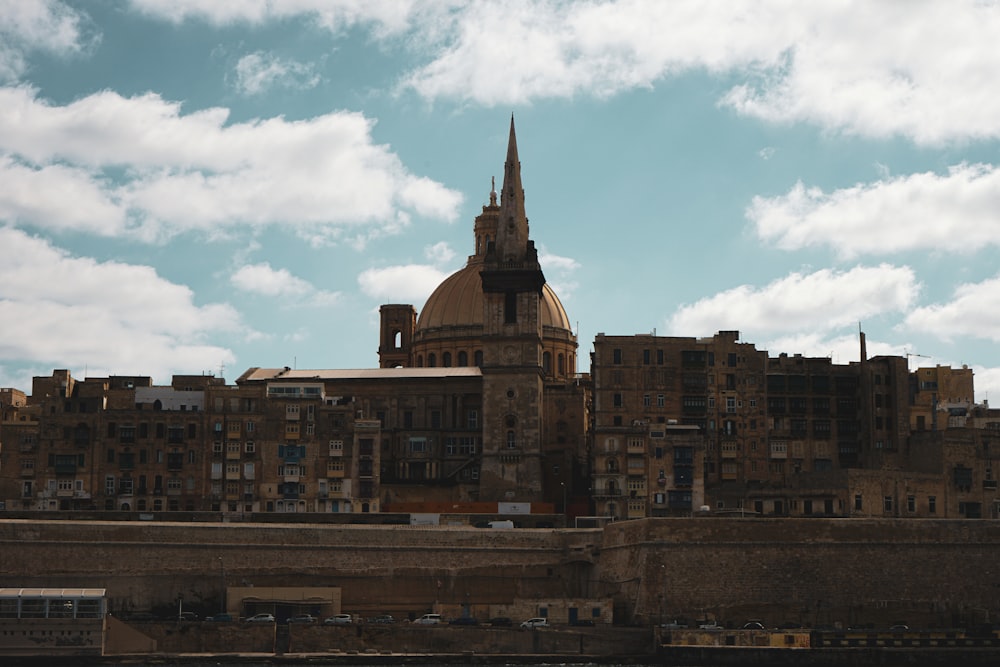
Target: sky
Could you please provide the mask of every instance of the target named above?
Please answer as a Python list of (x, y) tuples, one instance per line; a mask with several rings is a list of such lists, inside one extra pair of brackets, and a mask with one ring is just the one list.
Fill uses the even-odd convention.
[(422, 304), (441, 280), (462, 267), (473, 250), (473, 221), (502, 175), (511, 116), (515, 122), (530, 228), (544, 272), (578, 330), (580, 372), (587, 372), (595, 335), (704, 336), (731, 329), (767, 353), (828, 357), (841, 365), (860, 359), (859, 331), (866, 332), (868, 355), (907, 355), (911, 369), (939, 365), (973, 368), (977, 401), (1000, 400), (1000, 47), (1000, 4), (995, 0), (830, 0), (806, 3), (795, 0), (483, 0), (0, 0), (0, 385), (30, 391), (32, 377), (68, 368), (76, 378), (142, 374), (168, 385), (173, 374), (214, 374), (232, 381), (251, 366), (336, 369), (376, 368), (380, 304)]

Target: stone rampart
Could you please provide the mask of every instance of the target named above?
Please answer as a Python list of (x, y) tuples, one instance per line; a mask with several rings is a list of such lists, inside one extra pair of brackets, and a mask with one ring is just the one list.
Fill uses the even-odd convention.
[(329, 586), (341, 588), (343, 609), (364, 616), (389, 613), (401, 618), (434, 610), (448, 615), (466, 606), (479, 617), (522, 599), (613, 598), (616, 623), (653, 623), (677, 617), (715, 619), (733, 626), (753, 617), (773, 626), (789, 622), (805, 625), (886, 625), (899, 621), (922, 627), (967, 626), (996, 619), (1000, 608), (1000, 531), (995, 523), (980, 520), (746, 519), (695, 518), (691, 519), (644, 519), (613, 524), (604, 529), (500, 530), (447, 527), (120, 522), (0, 521), (0, 586), (106, 587), (114, 612), (174, 606), (181, 595), (186, 609), (217, 610), (223, 581), (229, 586)]

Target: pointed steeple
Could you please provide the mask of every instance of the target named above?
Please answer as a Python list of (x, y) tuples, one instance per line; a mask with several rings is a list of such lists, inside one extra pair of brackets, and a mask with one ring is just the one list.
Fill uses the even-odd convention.
[(497, 232), (496, 252), (503, 261), (520, 261), (525, 257), (528, 243), (528, 222), (525, 211), (524, 194), (522, 185), (513, 114), (512, 113), (504, 178), (501, 191), (500, 222)]

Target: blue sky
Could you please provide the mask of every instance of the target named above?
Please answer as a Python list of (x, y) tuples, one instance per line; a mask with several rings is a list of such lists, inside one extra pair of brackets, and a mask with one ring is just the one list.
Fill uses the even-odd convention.
[(446, 0), (90, 0), (0, 0), (0, 385), (30, 390), (30, 377), (68, 367), (77, 377), (142, 373), (165, 385), (173, 373), (221, 373), (231, 381), (249, 367), (366, 368), (377, 366), (378, 306), (422, 302), (473, 251), (472, 224), (503, 166), (510, 116), (515, 118), (529, 220), (545, 273), (578, 328), (582, 372), (597, 333), (703, 336), (734, 328), (761, 350), (857, 361), (859, 327), (867, 334), (869, 354), (911, 355), (911, 368), (936, 364), (973, 367), (978, 401), (1000, 396), (1000, 140), (1000, 3), (989, 1), (830, 2)]

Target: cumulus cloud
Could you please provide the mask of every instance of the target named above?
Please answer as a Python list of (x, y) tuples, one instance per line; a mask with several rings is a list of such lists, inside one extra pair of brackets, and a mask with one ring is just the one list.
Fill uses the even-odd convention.
[(1000, 169), (987, 165), (960, 164), (950, 169), (947, 174), (918, 173), (827, 192), (798, 183), (785, 194), (777, 197), (755, 197), (745, 213), (755, 226), (758, 237), (785, 250), (794, 250), (814, 246), (830, 246), (841, 256), (847, 258), (874, 253), (882, 254), (924, 249), (971, 253), (986, 246), (1000, 244)]
[(546, 281), (561, 299), (570, 299), (579, 284), (575, 279), (576, 272), (582, 267), (577, 261), (571, 258), (557, 255), (549, 251), (546, 247), (542, 246), (539, 253), (539, 262), (545, 273)]
[(298, 304), (328, 305), (340, 298), (338, 293), (327, 292), (317, 289), (309, 282), (291, 274), (287, 269), (273, 269), (268, 262), (242, 266), (231, 275), (230, 280), (233, 285), (241, 290), (266, 296), (287, 298)]
[(358, 283), (363, 293), (370, 297), (397, 302), (422, 303), (449, 274), (433, 266), (417, 264), (366, 269), (358, 276)]
[(944, 340), (949, 341), (956, 337), (984, 338), (996, 342), (1000, 341), (1000, 275), (979, 283), (968, 283), (960, 285), (955, 289), (951, 300), (943, 304), (935, 304), (914, 309), (904, 320), (903, 326), (916, 331), (926, 331)]
[(164, 376), (194, 368), (213, 368), (221, 362), (230, 363), (235, 359), (231, 350), (207, 342), (216, 333), (242, 334), (247, 328), (239, 314), (228, 304), (196, 305), (190, 288), (164, 280), (152, 267), (100, 261), (84, 257), (75, 258), (47, 242), (11, 228), (0, 228), (0, 318), (4, 323), (0, 337), (0, 360), (8, 365), (45, 365), (58, 368), (89, 369), (90, 374), (131, 373)]
[[(66, 225), (45, 194), (68, 182), (84, 194), (73, 216), (86, 222), (89, 231), (111, 235), (129, 234), (144, 240), (161, 239), (190, 230), (216, 235), (238, 227), (287, 226), (309, 239), (337, 238), (335, 230), (352, 227), (377, 229), (379, 234), (405, 226), (413, 215), (454, 221), (462, 195), (428, 179), (411, 174), (387, 146), (375, 144), (371, 136), (372, 122), (359, 113), (339, 112), (299, 121), (274, 118), (227, 125), (228, 109), (213, 108), (182, 115), (181, 106), (151, 93), (127, 99), (107, 90), (60, 107), (38, 99), (34, 89), (23, 86), (0, 88), (0, 212), (14, 211), (17, 221), (47, 229)], [(33, 181), (31, 191), (16, 191), (11, 185), (16, 179)], [(122, 181), (107, 176), (113, 169)]]
[[(409, 49), (416, 66), (400, 77), (399, 87), (430, 99), (447, 99), (487, 106), (506, 106), (550, 98), (605, 97), (630, 90), (650, 88), (665, 78), (700, 69), (742, 79), (719, 98), (719, 104), (742, 114), (774, 122), (808, 122), (824, 128), (873, 137), (903, 136), (922, 145), (1000, 136), (1000, 97), (994, 93), (994, 73), (1000, 69), (1000, 50), (993, 48), (1000, 30), (1000, 6), (980, 1), (877, 3), (856, 0), (834, 3), (790, 3), (781, 0), (734, 3), (729, 0), (676, 0), (668, 3), (639, 0), (597, 0), (585, 3), (562, 0), (516, 0), (501, 2), (419, 0), (359, 3), (355, 0), (302, 0), (292, 3), (258, 1), (230, 3), (189, 0), (133, 0), (133, 6), (146, 14), (172, 21), (199, 20), (222, 26), (242, 21), (250, 24), (299, 17), (337, 35), (350, 28), (370, 30), (376, 38)], [(503, 72), (503, 85), (496, 85), (496, 72)]]
[(0, 82), (12, 82), (18, 80), (24, 73), (27, 67), (27, 55), (37, 50), (65, 57), (84, 53), (99, 42), (101, 36), (92, 29), (85, 14), (56, 0), (0, 0)]
[(273, 54), (259, 51), (241, 57), (235, 66), (233, 85), (243, 95), (258, 95), (277, 87), (296, 89), (314, 88), (319, 82), (321, 77), (315, 72), (314, 65), (281, 58)]
[(874, 267), (859, 266), (846, 271), (826, 269), (807, 274), (793, 273), (761, 288), (743, 285), (679, 308), (669, 320), (667, 329), (675, 335), (710, 335), (719, 330), (741, 330), (756, 335), (775, 332), (829, 331), (854, 324), (867, 318), (888, 313), (903, 312), (910, 308), (918, 293), (919, 285), (911, 268), (884, 264)]

